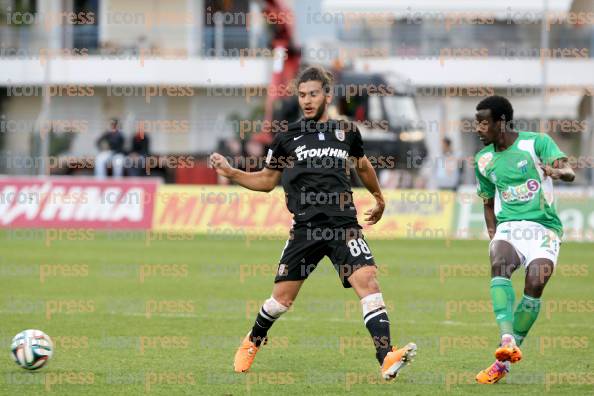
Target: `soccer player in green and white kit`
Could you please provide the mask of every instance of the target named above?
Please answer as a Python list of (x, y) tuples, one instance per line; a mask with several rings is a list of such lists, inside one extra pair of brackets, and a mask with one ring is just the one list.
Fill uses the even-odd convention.
[[(495, 315), (501, 336), (500, 347), (495, 351), (496, 362), (475, 376), (478, 383), (494, 384), (506, 375), (511, 364), (523, 358), (519, 347), (538, 317), (543, 290), (554, 270), (559, 252), (563, 228), (555, 209), (553, 190), (553, 180), (573, 181), (575, 176), (566, 156), (549, 136), (543, 133), (517, 132), (513, 130), (513, 108), (506, 98), (499, 96), (491, 96), (480, 102), (476, 108), (477, 133), (485, 146), (475, 157), (475, 169), (478, 182), (478, 195), (484, 199), (484, 213), (487, 229), (491, 240), (489, 250), (491, 265), (491, 276), (490, 291)], [(511, 281), (511, 274), (522, 264), (526, 270), (524, 293), (522, 299), (514, 309), (515, 296)]]

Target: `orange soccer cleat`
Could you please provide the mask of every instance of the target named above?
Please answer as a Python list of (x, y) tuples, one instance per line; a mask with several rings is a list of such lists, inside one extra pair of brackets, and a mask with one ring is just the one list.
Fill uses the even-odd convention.
[[(259, 349), (254, 342), (250, 340), (251, 330), (243, 340), (240, 346), (237, 350), (234, 359), (234, 368), (235, 372), (247, 372), (251, 366), (257, 353)], [(265, 344), (267, 340), (264, 340), (261, 346)]]
[(512, 336), (504, 335), (502, 339), (501, 346), (496, 350), (495, 355), (496, 359), (502, 362), (508, 361), (512, 363), (516, 363), (522, 359), (522, 353), (520, 349), (516, 344), (515, 340)]
[(388, 353), (384, 359), (381, 369), (381, 375), (386, 380), (390, 380), (396, 378), (400, 370), (408, 364), (412, 362), (412, 358), (416, 355), (417, 347), (415, 343), (408, 343), (407, 345), (399, 349), (393, 347), (391, 352)]
[(478, 373), (476, 377), (476, 381), (481, 384), (495, 384), (500, 380), (505, 377), (506, 373), (509, 371), (505, 363), (497, 361), (495, 361), (491, 366), (484, 370)]

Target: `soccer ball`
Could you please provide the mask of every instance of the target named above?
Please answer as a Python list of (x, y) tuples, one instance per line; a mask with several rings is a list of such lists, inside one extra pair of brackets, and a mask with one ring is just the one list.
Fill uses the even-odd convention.
[(19, 333), (13, 338), (11, 346), (11, 354), (16, 363), (21, 367), (28, 370), (35, 370), (43, 367), (52, 356), (53, 352), (53, 344), (49, 336), (40, 330), (28, 329)]

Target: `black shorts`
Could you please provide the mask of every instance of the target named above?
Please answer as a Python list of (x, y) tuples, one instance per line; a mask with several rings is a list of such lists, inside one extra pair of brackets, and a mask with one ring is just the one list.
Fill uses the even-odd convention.
[(275, 281), (275, 283), (288, 280), (304, 280), (313, 272), (321, 259), (325, 256), (329, 257), (338, 273), (344, 288), (351, 288), (348, 278), (352, 273), (361, 267), (371, 265), (375, 266), (373, 256), (362, 234), (361, 227), (356, 224), (351, 226), (331, 227), (300, 227), (291, 229), (290, 236), (283, 250)]

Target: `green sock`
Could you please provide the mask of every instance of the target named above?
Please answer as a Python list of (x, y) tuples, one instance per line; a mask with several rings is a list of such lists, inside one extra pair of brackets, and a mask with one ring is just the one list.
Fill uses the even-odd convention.
[(517, 345), (520, 345), (528, 333), (538, 316), (540, 310), (541, 302), (540, 298), (536, 298), (524, 295), (517, 307), (514, 314), (513, 325), (513, 334)]
[(506, 334), (513, 334), (513, 311), (515, 296), (514, 290), (510, 279), (499, 277), (495, 277), (491, 279), (490, 292), (493, 304), (493, 308), (498, 326), (499, 326), (501, 335)]

